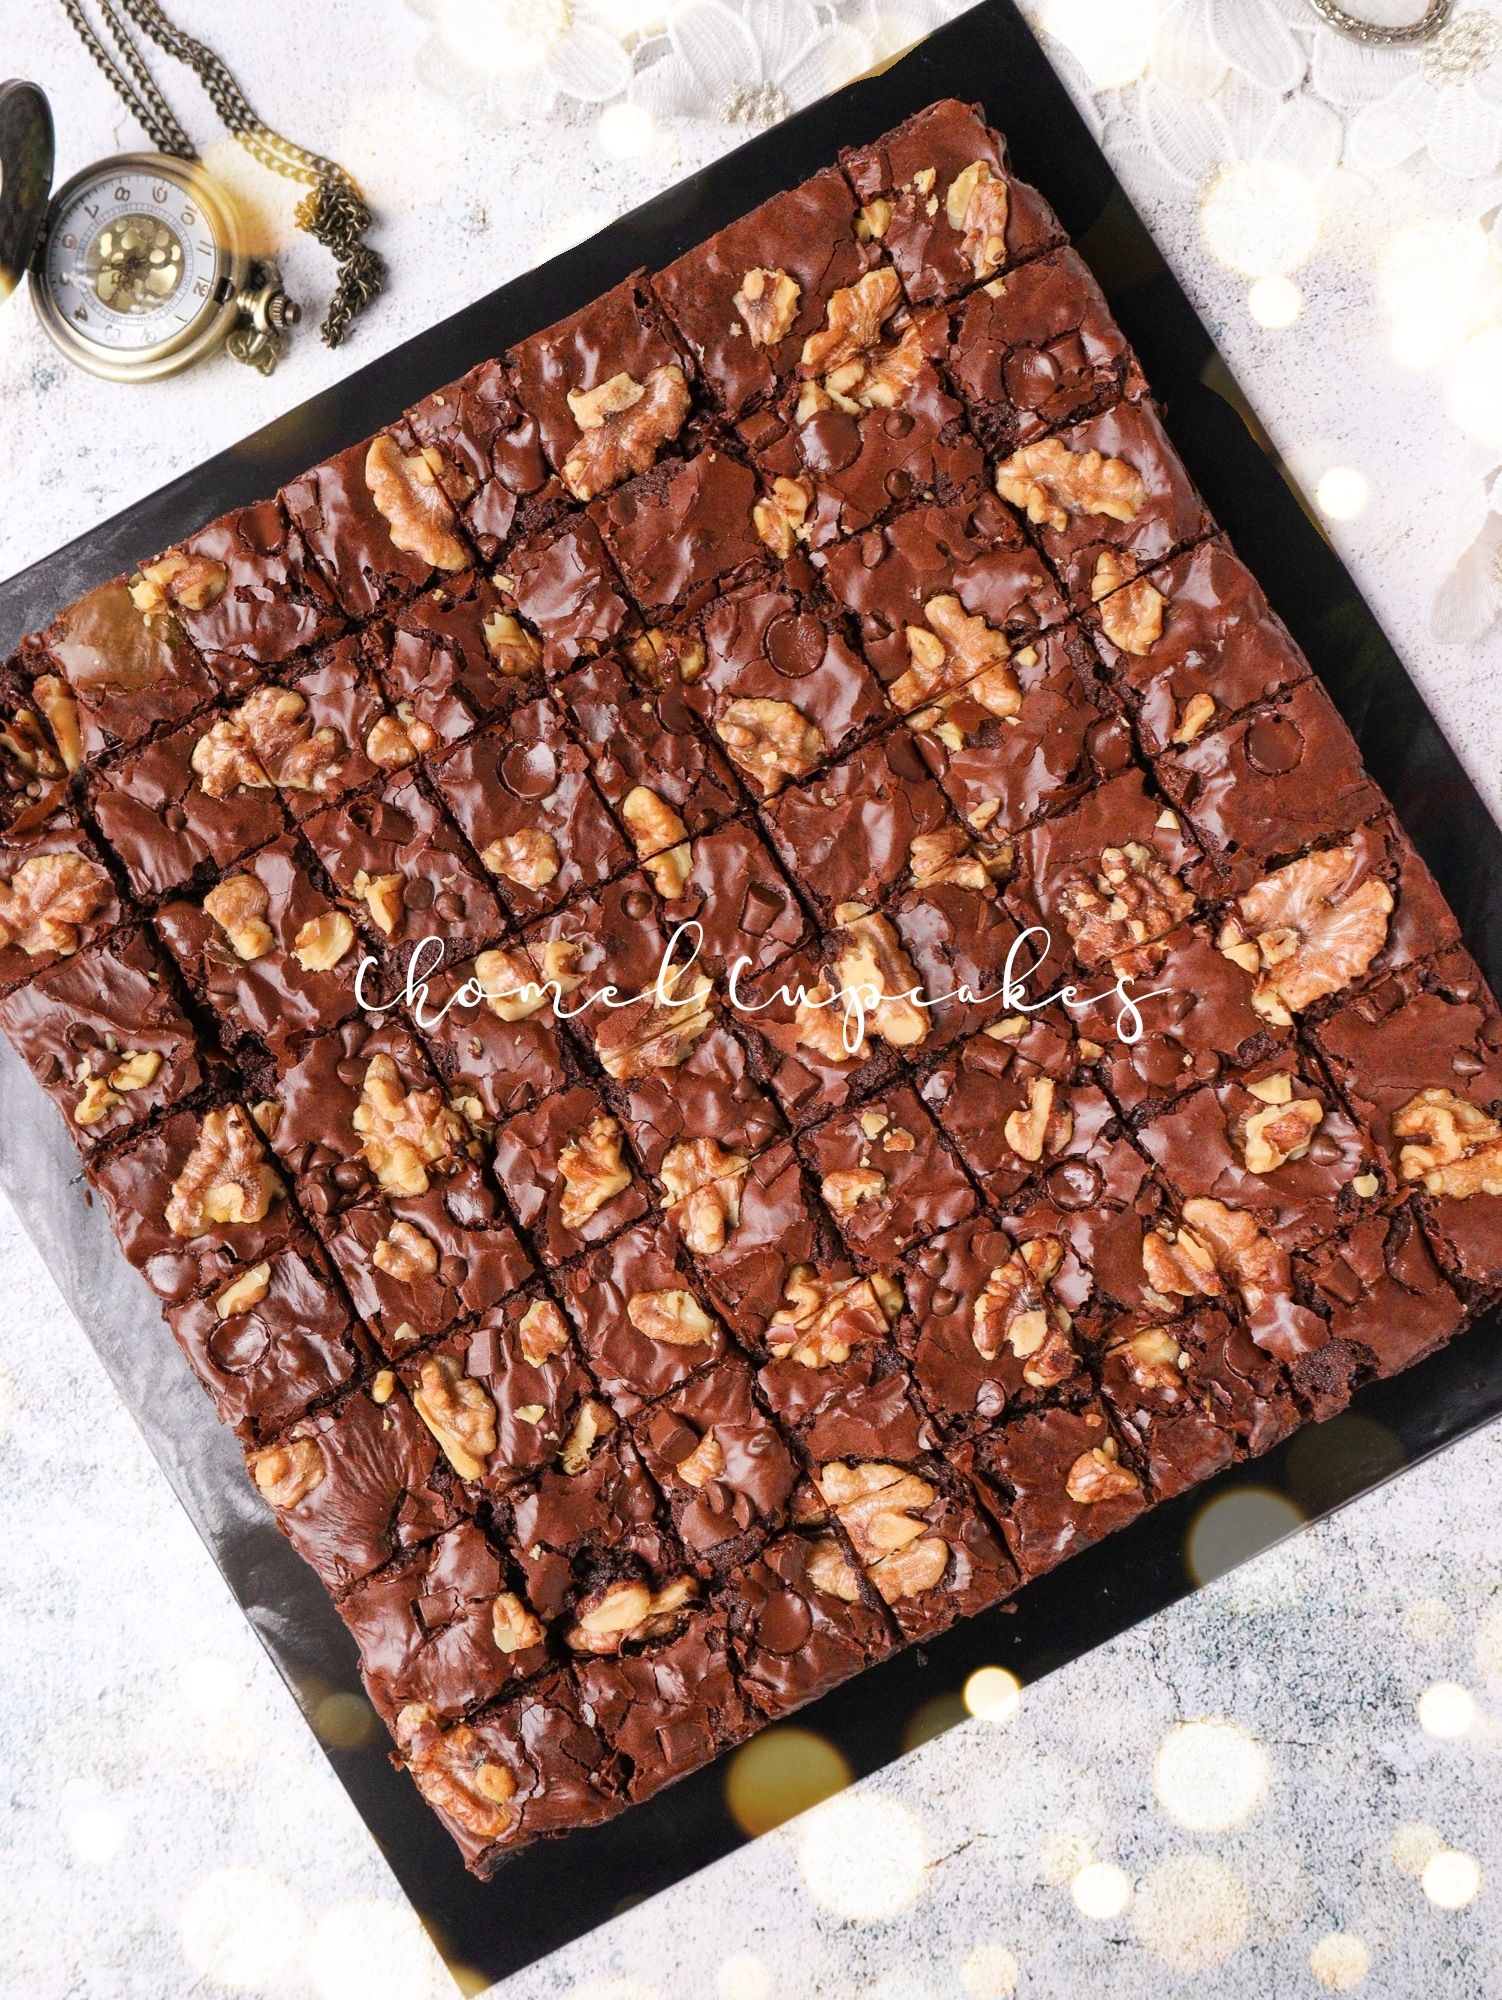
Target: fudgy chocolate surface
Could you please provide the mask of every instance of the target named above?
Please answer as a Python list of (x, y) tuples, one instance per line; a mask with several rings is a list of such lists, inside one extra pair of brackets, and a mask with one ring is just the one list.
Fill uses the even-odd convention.
[(0, 1023), (70, 1124), (92, 1186), (283, 1529), (335, 1597), (402, 1763), (482, 1875), (515, 1847), (619, 1812), (894, 1649), (995, 1604), (1078, 1549), (1345, 1405), (1364, 1382), (1420, 1361), (1502, 1293), (1502, 1019), (1440, 893), (1296, 646), (1203, 508), (1096, 281), (976, 107), (946, 101), (415, 404), (366, 439), (93, 590), (0, 665)]

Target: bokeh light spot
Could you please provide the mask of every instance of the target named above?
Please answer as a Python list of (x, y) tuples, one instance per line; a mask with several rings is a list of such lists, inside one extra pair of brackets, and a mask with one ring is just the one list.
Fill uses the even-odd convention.
[(1330, 1992), (1345, 1992), (1353, 1990), (1362, 1983), (1370, 1967), (1370, 1954), (1362, 1940), (1350, 1933), (1336, 1932), (1322, 1937), (1310, 1952), (1310, 1969), (1317, 1983)]
[(1316, 504), (1324, 515), (1332, 520), (1345, 521), (1356, 518), (1364, 509), (1370, 496), (1369, 485), (1364, 475), (1356, 468), (1334, 465), (1319, 478), (1315, 493)]
[(1158, 1961), (1176, 1972), (1209, 1971), (1233, 1956), (1247, 1939), (1250, 1917), (1248, 1896), (1241, 1882), (1225, 1864), (1211, 1855), (1173, 1857), (1152, 1871), (1140, 1887), (1134, 1904), (1133, 1925), (1140, 1943)]
[(1223, 1832), (1247, 1819), (1263, 1801), (1270, 1785), (1267, 1758), (1260, 1745), (1240, 1727), (1228, 1721), (1210, 1719), (1183, 1723), (1168, 1731), (1161, 1740), (1154, 1763), (1154, 1789), (1162, 1809), (1181, 1826), (1196, 1832)]
[(967, 1678), (963, 1693), (965, 1707), (973, 1717), (989, 1722), (1005, 1722), (1015, 1716), (1020, 1706), (1022, 1685), (1017, 1676), (1005, 1668), (990, 1666), (977, 1669)]
[(1438, 1829), (1426, 1823), (1409, 1823), (1397, 1828), (1389, 1843), (1389, 1856), (1394, 1866), (1404, 1875), (1418, 1880), (1432, 1856), (1443, 1848), (1444, 1840)]
[(187, 1890), (179, 1906), (178, 1933), (184, 1957), (193, 1970), (219, 1984), (257, 1991), (274, 1984), (295, 1959), (302, 1940), (303, 1914), (290, 1885), (267, 1869), (253, 1866), (227, 1866), (205, 1875)]
[(980, 1945), (968, 1953), (962, 1963), (960, 1975), (961, 1985), (969, 2000), (1009, 2000), (1016, 1991), (1020, 1977), (1020, 1968), (1014, 1954), (1002, 1945)]
[(1255, 322), (1268, 329), (1284, 329), (1293, 325), (1301, 315), (1304, 305), (1304, 296), (1297, 284), (1285, 276), (1271, 275), (1257, 279), (1251, 286), (1248, 295), (1248, 309)]
[(1133, 1892), (1131, 1878), (1117, 1864), (1097, 1860), (1082, 1868), (1074, 1877), (1070, 1885), (1072, 1899), (1081, 1914), (1093, 1920), (1102, 1921), (1118, 1915), (1130, 1904)]
[(1305, 1515), (1291, 1500), (1266, 1488), (1247, 1485), (1218, 1496), (1205, 1505), (1193, 1521), (1186, 1543), (1185, 1558), (1190, 1577), (1201, 1586), (1224, 1574), (1304, 1524)]
[(439, 2000), (452, 1993), (452, 1984), (437, 1952), (411, 1906), (375, 1897), (352, 1899), (334, 1906), (316, 1925), (307, 1954), (308, 1974), (319, 2000), (369, 2000), (378, 1993), (385, 2000)]
[(1416, 1709), (1418, 1720), (1425, 1733), (1440, 1739), (1453, 1739), (1465, 1735), (1474, 1724), (1476, 1712), (1474, 1699), (1466, 1688), (1454, 1682), (1436, 1682), (1429, 1687), (1417, 1698)]
[(927, 1842), (922, 1824), (907, 1808), (879, 1794), (851, 1793), (823, 1804), (810, 1814), (800, 1832), (797, 1861), (809, 1894), (823, 1908), (850, 1921), (871, 1922), (891, 1918), (910, 1906), (919, 1895), (927, 1858)]
[(728, 1808), (743, 1832), (753, 1836), (765, 1833), (845, 1788), (853, 1781), (850, 1766), (835, 1746), (813, 1732), (799, 1728), (777, 1728), (753, 1738), (731, 1759), (725, 1779)]
[(1457, 1910), (1470, 1904), (1481, 1891), (1482, 1875), (1478, 1861), (1462, 1851), (1443, 1848), (1430, 1857), (1420, 1877), (1424, 1895), (1437, 1907), (1448, 1910)]
[(1318, 237), (1318, 203), (1315, 185), (1291, 163), (1271, 158), (1236, 160), (1218, 170), (1206, 191), (1201, 208), (1202, 229), (1213, 254), (1227, 267), (1250, 279), (1286, 275), (1304, 263), (1314, 251)]
[(715, 1982), (715, 2000), (771, 2000), (774, 1989), (772, 1975), (763, 1960), (751, 1953), (738, 1953), (722, 1961), (717, 1970)]

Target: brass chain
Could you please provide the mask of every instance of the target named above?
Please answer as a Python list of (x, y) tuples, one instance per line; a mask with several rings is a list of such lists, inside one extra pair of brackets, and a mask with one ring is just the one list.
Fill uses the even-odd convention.
[[(330, 347), (340, 345), (354, 317), (384, 288), (386, 262), (362, 240), (373, 219), (357, 183), (338, 163), (289, 141), (258, 117), (232, 73), (214, 51), (176, 27), (155, 0), (118, 0), (121, 9), (159, 48), (197, 74), (226, 130), (263, 166), (310, 189), (294, 210), (296, 224), (330, 249), (339, 271), (338, 281), (320, 332)], [(85, 14), (81, 0), (59, 0), (62, 8), (91, 56), (156, 147), (168, 155), (196, 163), (199, 155), (153, 77), (132, 35), (109, 0), (95, 0), (101, 17), (118, 50), (118, 57), (107, 48)]]
[(1417, 21), (1397, 26), (1384, 26), (1351, 14), (1333, 0), (1309, 0), (1313, 9), (1327, 24), (1349, 37), (1369, 46), (1394, 47), (1409, 45), (1430, 39), (1445, 25), (1452, 11), (1452, 0), (1430, 0), (1425, 12)]

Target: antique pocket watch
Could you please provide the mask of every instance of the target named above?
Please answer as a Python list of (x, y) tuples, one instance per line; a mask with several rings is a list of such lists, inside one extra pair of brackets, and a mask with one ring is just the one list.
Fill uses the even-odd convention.
[(362, 240), (372, 218), (357, 185), (337, 163), (288, 141), (259, 118), (216, 52), (177, 28), (156, 0), (120, 0), (98, 7), (102, 28), (96, 31), (81, 0), (59, 0), (80, 41), (157, 149), (98, 160), (52, 192), (53, 125), (46, 97), (34, 83), (0, 82), (0, 302), (28, 275), (36, 307), (49, 336), (69, 359), (109, 380), (143, 382), (173, 373), (223, 346), (234, 357), (269, 374), (300, 311), (282, 289), (275, 268), (248, 255), (230, 196), (204, 171), (192, 141), (157, 84), (132, 28), (198, 76), (226, 130), (263, 166), (306, 187), (294, 220), (333, 252), (340, 276), (321, 330), (325, 343), (338, 346), (353, 318), (384, 284), (385, 264)]
[(280, 352), (281, 334), (300, 317), (272, 268), (249, 259), (231, 202), (196, 164), (150, 151), (117, 155), (85, 167), (51, 194), (52, 126), (46, 100), (36, 86), (12, 81), (0, 87), (0, 292), (29, 275), (35, 307), (52, 341), (67, 357), (95, 374), (117, 381), (146, 381), (174, 373), (224, 345), (234, 357), (269, 372)]

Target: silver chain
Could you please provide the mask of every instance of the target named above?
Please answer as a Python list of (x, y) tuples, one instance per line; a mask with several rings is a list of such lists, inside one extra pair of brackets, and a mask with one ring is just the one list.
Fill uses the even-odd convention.
[[(175, 26), (155, 0), (117, 0), (120, 8), (162, 51), (192, 70), (199, 78), (227, 131), (264, 167), (311, 189), (294, 211), (297, 225), (323, 243), (334, 255), (340, 278), (320, 331), (327, 345), (339, 346), (356, 314), (382, 289), (386, 275), (385, 261), (362, 240), (373, 218), (356, 182), (338, 163), (289, 141), (258, 117), (230, 70), (213, 51)], [(60, 0), (61, 6), (91, 56), (157, 149), (171, 156), (196, 163), (199, 154), (156, 83), (141, 52), (111, 0), (95, 0), (99, 14), (118, 51), (118, 57), (105, 44), (86, 16), (81, 0)]]
[(1452, 0), (1431, 0), (1423, 16), (1414, 22), (1396, 26), (1384, 26), (1351, 14), (1332, 0), (1308, 0), (1314, 11), (1330, 26), (1349, 37), (1369, 46), (1395, 47), (1413, 44), (1433, 38), (1446, 23), (1452, 11)]

